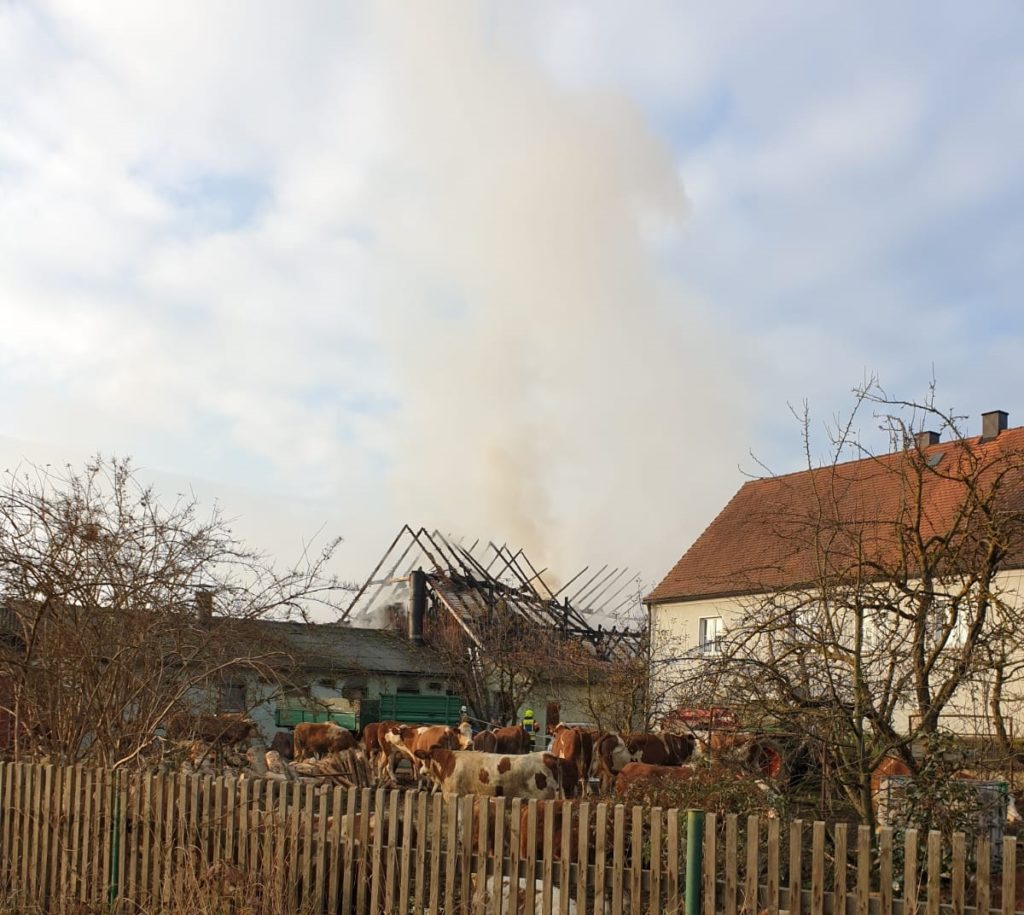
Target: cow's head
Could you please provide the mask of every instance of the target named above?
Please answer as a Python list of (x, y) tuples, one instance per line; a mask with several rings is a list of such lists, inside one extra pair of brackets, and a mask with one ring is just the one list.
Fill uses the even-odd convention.
[(473, 748), (473, 738), (472, 727), (468, 721), (464, 721), (459, 726), (457, 730), (458, 738), (458, 749), (464, 750)]
[(440, 787), (446, 779), (451, 776), (455, 768), (455, 755), (453, 750), (443, 747), (436, 746), (428, 750), (417, 750), (414, 755), (421, 765), (421, 775), (425, 775), (434, 785)]
[(385, 741), (391, 748), (395, 752), (412, 760), (413, 756), (406, 741), (407, 737), (410, 741), (415, 734), (415, 729), (407, 728), (402, 728), (399, 730), (390, 730), (385, 733), (384, 737)]

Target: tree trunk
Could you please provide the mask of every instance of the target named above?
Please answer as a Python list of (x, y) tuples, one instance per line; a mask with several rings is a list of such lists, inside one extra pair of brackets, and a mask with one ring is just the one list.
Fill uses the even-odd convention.
[(1012, 755), (1013, 751), (1012, 743), (1009, 736), (1001, 706), (1005, 673), (1005, 668), (1001, 663), (994, 667), (994, 677), (989, 698), (991, 720), (996, 732), (997, 738), (1008, 759)]

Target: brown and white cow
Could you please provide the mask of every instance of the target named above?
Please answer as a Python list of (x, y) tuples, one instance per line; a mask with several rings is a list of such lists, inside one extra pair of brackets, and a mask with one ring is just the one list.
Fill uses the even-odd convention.
[(293, 734), (294, 762), (301, 762), (308, 757), (317, 757), (354, 748), (359, 745), (351, 732), (332, 722), (318, 723), (303, 722), (295, 726)]
[(393, 754), (389, 764), (389, 769), (393, 774), (395, 757), (403, 757), (409, 760), (415, 777), (419, 779), (422, 765), (418, 752), (441, 748), (451, 750), (463, 750), (469, 742), (467, 737), (454, 728), (442, 725), (404, 726), (397, 733), (390, 731), (385, 734), (385, 741), (390, 744)]
[(437, 747), (430, 750), (419, 750), (417, 756), (423, 764), (423, 772), (445, 796), (473, 794), (487, 796), (546, 800), (561, 797), (560, 772), (560, 760), (549, 753), (513, 754), (493, 754), (474, 751), (456, 752), (446, 748)]
[[(595, 741), (599, 736), (596, 731), (580, 728), (573, 728), (560, 724), (554, 728), (554, 735), (549, 751), (567, 762), (575, 771), (575, 783), (584, 795), (590, 794), (590, 776), (593, 766)], [(567, 796), (574, 796), (566, 790)]]
[(514, 754), (524, 754), (530, 751), (532, 743), (531, 735), (526, 729), (520, 726), (511, 726), (482, 731), (473, 738), (473, 749), (480, 752)]
[[(396, 721), (369, 722), (362, 730), (362, 742), (369, 762), (375, 770), (378, 779), (382, 778), (387, 774), (392, 762), (393, 748), (385, 736), (389, 733), (399, 734), (403, 725)], [(393, 770), (389, 773), (393, 776)]]
[(750, 732), (732, 731), (716, 731), (705, 737), (697, 736), (696, 754), (714, 762), (731, 761), (744, 766), (751, 771), (758, 772), (765, 777), (776, 779), (782, 775), (783, 759), (781, 749), (770, 739)]
[(679, 766), (688, 761), (693, 754), (696, 741), (692, 736), (667, 733), (605, 734), (599, 740), (595, 751), (603, 791), (609, 790), (616, 775), (630, 762), (641, 762), (649, 765), (670, 766)]

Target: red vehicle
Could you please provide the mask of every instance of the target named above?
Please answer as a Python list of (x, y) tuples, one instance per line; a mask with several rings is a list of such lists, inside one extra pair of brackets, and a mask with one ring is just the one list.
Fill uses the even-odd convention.
[(739, 728), (739, 721), (735, 713), (728, 709), (720, 707), (701, 708), (689, 707), (680, 707), (667, 714), (662, 724), (664, 729), (669, 730), (681, 724), (690, 729), (711, 730), (735, 730)]

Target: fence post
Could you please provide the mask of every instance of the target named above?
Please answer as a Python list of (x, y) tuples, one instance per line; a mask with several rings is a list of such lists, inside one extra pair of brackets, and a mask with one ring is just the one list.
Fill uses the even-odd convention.
[(686, 870), (685, 897), (685, 915), (701, 915), (702, 864), (704, 815), (703, 810), (689, 809), (687, 815)]
[(115, 770), (114, 775), (113, 801), (114, 805), (110, 828), (111, 857), (109, 879), (108, 903), (112, 908), (117, 898), (120, 878), (119, 868), (120, 850), (120, 822), (121, 816), (120, 801), (121, 795), (120, 788), (121, 774), (119, 770)]

